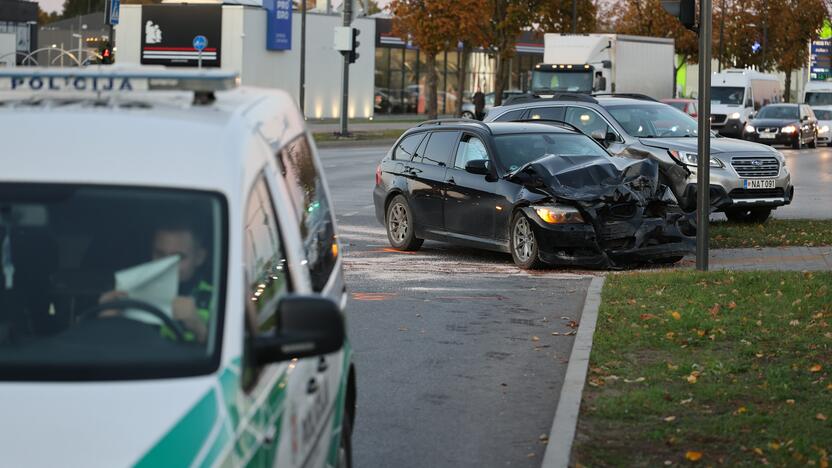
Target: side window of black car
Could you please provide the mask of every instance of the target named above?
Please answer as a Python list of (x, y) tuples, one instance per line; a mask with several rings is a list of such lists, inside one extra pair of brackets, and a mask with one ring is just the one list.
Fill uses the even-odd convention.
[(459, 137), (459, 132), (453, 131), (438, 131), (432, 133), (422, 155), (422, 163), (427, 164), (446, 166), (449, 164), (452, 151), (455, 150), (456, 144)]
[(403, 161), (408, 161), (412, 160), (416, 150), (424, 137), (426, 133), (418, 133), (406, 137), (401, 140), (394, 150), (393, 159)]
[(565, 108), (561, 106), (557, 107), (550, 107), (536, 108), (530, 109), (529, 117), (527, 118), (534, 120), (547, 120), (564, 121)]
[(515, 110), (509, 111), (497, 117), (494, 121), (502, 122), (520, 120), (526, 111), (525, 109), (519, 109)]

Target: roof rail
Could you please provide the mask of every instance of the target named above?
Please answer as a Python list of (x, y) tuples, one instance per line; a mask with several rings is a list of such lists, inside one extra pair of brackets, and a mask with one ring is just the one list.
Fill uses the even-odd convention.
[(658, 100), (650, 96), (644, 94), (636, 93), (600, 93), (596, 94), (593, 94), (593, 96), (598, 97), (610, 97), (629, 98), (639, 100), (650, 101), (655, 102), (659, 102)]
[(552, 119), (519, 119), (507, 121), (509, 122), (526, 123), (534, 123), (555, 124), (582, 134), (584, 134), (584, 132), (574, 125), (570, 123), (563, 121)]
[(416, 126), (420, 127), (428, 125), (435, 125), (440, 126), (444, 124), (460, 124), (460, 123), (477, 125), (485, 129), (490, 133), (492, 133), (491, 128), (485, 123), (481, 121), (474, 119), (452, 118), (446, 119), (439, 119), (423, 121)]
[(525, 95), (511, 96), (503, 102), (503, 105), (508, 105), (526, 103), (544, 101), (571, 101), (597, 103), (597, 100), (593, 97), (589, 95), (580, 93), (566, 93), (556, 92), (551, 95), (529, 94)]

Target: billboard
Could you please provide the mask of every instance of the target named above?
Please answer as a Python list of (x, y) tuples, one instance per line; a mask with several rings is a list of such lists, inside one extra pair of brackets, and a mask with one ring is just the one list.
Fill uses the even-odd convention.
[(263, 4), (267, 11), (267, 40), (266, 46), (268, 50), (287, 50), (291, 49), (292, 37), (292, 0), (264, 0)]
[(203, 36), (208, 40), (201, 57), (203, 67), (221, 67), (221, 57), (222, 5), (218, 4), (160, 4), (142, 6), (141, 64), (148, 64), (189, 67), (198, 67), (199, 53), (194, 47), (194, 37)]

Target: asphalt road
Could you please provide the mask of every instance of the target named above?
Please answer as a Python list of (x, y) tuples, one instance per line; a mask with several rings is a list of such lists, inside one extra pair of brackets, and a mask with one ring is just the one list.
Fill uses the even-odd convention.
[(779, 208), (773, 212), (775, 217), (784, 218), (832, 219), (832, 148), (823, 147), (816, 149), (805, 149), (801, 150), (781, 149), (787, 160), (787, 164), (792, 176), (792, 182), (795, 187), (795, 199), (791, 205)]
[(358, 406), (353, 445), (355, 467), (378, 467), (539, 466), (546, 445), (539, 438), (550, 429), (574, 337), (570, 335), (579, 319), (590, 276), (553, 270), (530, 274), (517, 270), (509, 256), (427, 242), (419, 252), (410, 254), (389, 251), (385, 232), (374, 218), (371, 194), (375, 169), (383, 148), (345, 148), (320, 150), (338, 216), (340, 233), (344, 243), (347, 279), (351, 295), (348, 311), (348, 331), (354, 347), (358, 379)]

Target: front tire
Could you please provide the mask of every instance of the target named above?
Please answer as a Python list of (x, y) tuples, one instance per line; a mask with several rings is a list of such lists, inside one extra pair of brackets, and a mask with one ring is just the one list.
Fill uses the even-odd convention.
[(817, 135), (814, 135), (812, 140), (811, 141), (808, 146), (813, 149), (817, 148)]
[(729, 221), (745, 223), (764, 223), (768, 218), (772, 210), (771, 208), (734, 208), (732, 209), (726, 209), (725, 214)]
[(338, 450), (338, 455), (336, 468), (352, 468), (353, 464), (352, 461), (352, 447), (351, 440), (352, 430), (350, 414), (344, 412), (343, 418), (340, 442)]
[(519, 267), (523, 269), (535, 269), (543, 267), (544, 263), (539, 257), (539, 243), (537, 239), (531, 223), (527, 217), (521, 213), (517, 213), (513, 219), (511, 224), (510, 239), (510, 248), (514, 262)]
[(803, 146), (801, 137), (798, 135), (792, 144), (792, 148), (796, 150), (801, 150)]
[(396, 195), (388, 205), (385, 224), (388, 238), (390, 244), (394, 249), (404, 251), (415, 251), (419, 249), (423, 243), (423, 239), (420, 239), (415, 236), (415, 223), (411, 208), (405, 197), (401, 195)]

